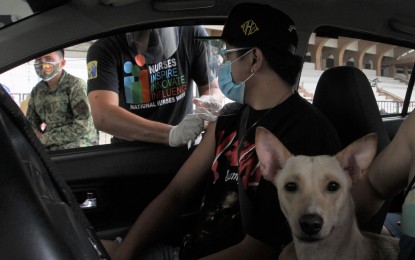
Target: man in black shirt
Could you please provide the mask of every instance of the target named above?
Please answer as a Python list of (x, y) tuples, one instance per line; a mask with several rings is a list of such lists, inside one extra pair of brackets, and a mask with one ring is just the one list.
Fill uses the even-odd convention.
[(100, 130), (114, 135), (113, 142), (125, 140), (134, 140), (178, 146), (183, 145), (195, 139), (203, 129), (204, 120), (212, 119), (201, 113), (193, 114), (193, 89), (191, 84), (192, 80), (196, 81), (200, 95), (216, 95), (220, 98), (216, 79), (209, 79), (209, 73), (204, 43), (194, 37), (207, 35), (205, 31), (201, 26), (190, 27), (172, 27), (155, 29), (126, 33), (99, 40), (89, 48), (87, 57), (88, 67), (88, 95), (95, 126)]
[[(197, 259), (202, 257), (218, 259), (276, 259), (282, 247), (290, 241), (290, 232), (284, 216), (279, 207), (276, 189), (271, 183), (262, 179), (255, 147), (255, 129), (259, 126), (269, 129), (295, 154), (313, 155), (337, 153), (341, 146), (336, 132), (327, 119), (311, 104), (293, 90), (296, 79), (301, 68), (301, 58), (294, 54), (297, 44), (297, 35), (294, 23), (287, 15), (270, 6), (256, 3), (247, 3), (234, 6), (227, 20), (220, 40), (227, 45), (217, 53), (221, 56), (217, 60), (224, 62), (219, 66), (218, 77), (219, 86), (225, 96), (235, 101), (223, 108), (216, 122), (210, 123), (201, 142), (167, 187), (141, 214), (123, 241), (115, 251), (109, 252), (113, 259), (129, 259), (137, 255), (145, 259), (176, 259), (180, 253), (180, 259)], [(160, 240), (168, 227), (174, 224), (191, 196), (206, 187), (197, 225), (186, 237), (182, 248), (156, 245)]]

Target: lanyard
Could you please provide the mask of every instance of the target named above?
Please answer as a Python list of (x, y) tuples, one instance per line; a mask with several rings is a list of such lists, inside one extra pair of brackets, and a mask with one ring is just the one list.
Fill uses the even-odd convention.
[(245, 233), (247, 233), (248, 229), (248, 222), (249, 224), (251, 219), (252, 213), (252, 203), (248, 197), (247, 193), (243, 187), (242, 180), (243, 175), (239, 172), (240, 168), (240, 158), (241, 152), (243, 148), (243, 142), (246, 137), (247, 130), (246, 127), (246, 123), (248, 119), (249, 115), (249, 107), (245, 106), (242, 112), (239, 124), (238, 141), (238, 192), (240, 208), (242, 226)]

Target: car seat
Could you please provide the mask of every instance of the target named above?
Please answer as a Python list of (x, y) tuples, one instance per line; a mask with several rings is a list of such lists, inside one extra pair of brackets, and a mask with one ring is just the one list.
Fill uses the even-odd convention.
[(371, 132), (376, 133), (378, 138), (378, 153), (391, 141), (384, 126), (372, 88), (369, 81), (364, 73), (355, 67), (343, 66), (329, 69), (323, 72), (317, 84), (314, 97), (313, 104), (319, 108), (329, 119), (337, 131), (343, 147), (345, 147), (357, 139)]
[[(368, 79), (362, 71), (354, 67), (346, 66), (341, 66), (328, 69), (323, 72), (317, 84), (314, 96), (313, 104), (323, 112), (337, 131), (341, 142), (342, 148), (344, 148), (355, 140), (367, 134), (372, 132), (377, 134), (378, 141), (377, 154), (390, 143), (390, 139), (384, 126), (372, 88)], [(366, 224), (360, 227), (365, 230), (380, 233), (387, 213), (392, 202), (387, 200), (381, 210)]]

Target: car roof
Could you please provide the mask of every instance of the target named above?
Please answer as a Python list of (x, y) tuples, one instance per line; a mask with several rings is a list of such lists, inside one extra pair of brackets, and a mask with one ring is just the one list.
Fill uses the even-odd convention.
[[(0, 29), (0, 73), (12, 68), (47, 51), (64, 47), (111, 33), (134, 28), (138, 26), (155, 25), (170, 25), (174, 23), (187, 24), (197, 22), (208, 24), (222, 24), (233, 5), (244, 1), (231, 0), (225, 1), (206, 0), (202, 1), (177, 0), (72, 0), (46, 11), (37, 13), (9, 26)], [(297, 27), (299, 38), (298, 54), (303, 55), (306, 50), (308, 41), (312, 32), (317, 28), (323, 26), (329, 26), (357, 32), (369, 33), (374, 36), (380, 36), (391, 41), (399, 41), (411, 46), (415, 41), (415, 2), (407, 0), (396, 1), (376, 0), (367, 1), (357, 0), (293, 0), (287, 1), (279, 0), (255, 1), (256, 2), (267, 3), (287, 13), (294, 21)]]

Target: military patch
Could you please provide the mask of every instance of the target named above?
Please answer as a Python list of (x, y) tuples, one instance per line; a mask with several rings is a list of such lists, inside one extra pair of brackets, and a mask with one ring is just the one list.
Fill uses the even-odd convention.
[(92, 79), (97, 78), (97, 60), (92, 61), (88, 62), (87, 66), (88, 72), (88, 80)]

